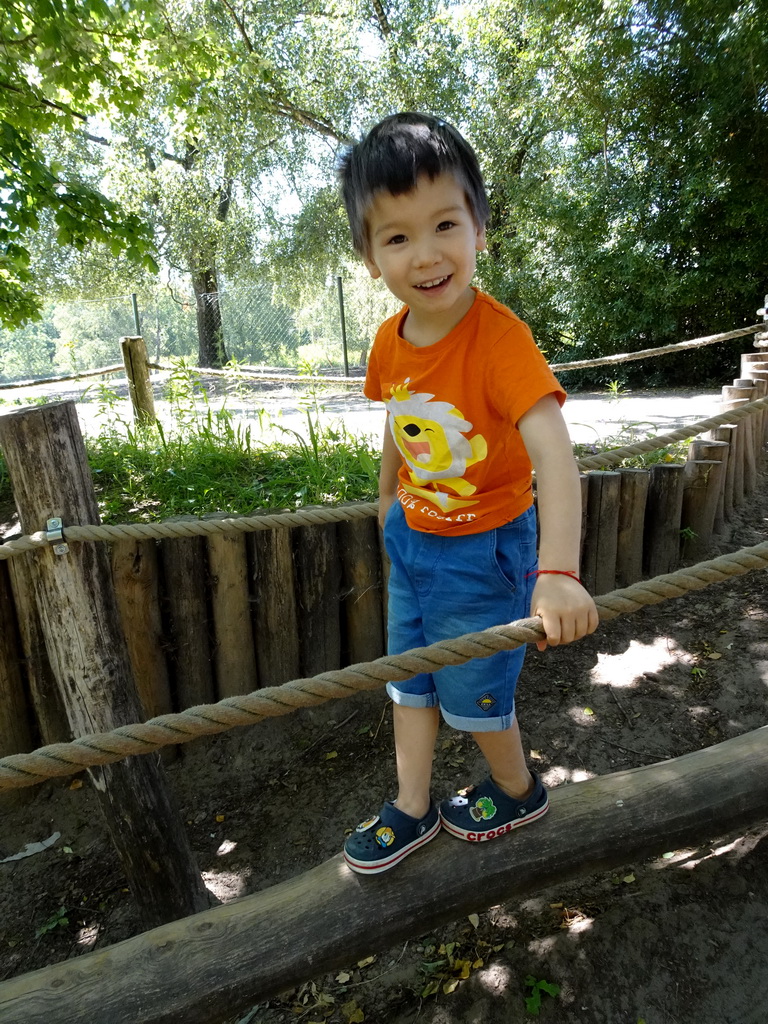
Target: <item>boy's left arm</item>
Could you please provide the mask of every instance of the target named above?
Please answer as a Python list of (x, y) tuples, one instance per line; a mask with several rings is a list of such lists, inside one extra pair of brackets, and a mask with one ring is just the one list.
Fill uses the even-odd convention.
[[(571, 571), (578, 576), (581, 522), (581, 486), (568, 431), (555, 395), (548, 395), (539, 400), (519, 421), (519, 429), (536, 474), (538, 513), (540, 528), (539, 569)], [(536, 644), (539, 650), (576, 640), (595, 631), (599, 622), (594, 601), (578, 581), (570, 576), (557, 574), (539, 574), (532, 596), (531, 613), (542, 618), (547, 640)]]

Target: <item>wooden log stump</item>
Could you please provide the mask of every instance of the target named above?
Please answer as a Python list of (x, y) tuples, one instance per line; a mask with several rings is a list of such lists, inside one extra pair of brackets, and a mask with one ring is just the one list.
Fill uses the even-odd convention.
[(251, 533), (248, 538), (253, 586), (252, 613), (256, 647), (257, 675), (260, 686), (277, 686), (300, 676), (299, 643), (299, 632), (295, 590), (291, 535), (292, 529), (275, 529)]
[[(104, 543), (71, 543), (38, 549), (35, 553), (34, 588), (51, 665), (75, 736), (108, 731), (139, 720), (141, 712), (120, 623), (107, 551)], [(206, 907), (209, 900), (157, 754), (133, 758), (88, 771), (130, 889), (147, 927), (198, 912)], [(0, 416), (0, 442), (10, 474), (23, 531), (28, 534), (43, 528), (55, 517), (67, 524), (99, 524), (98, 509), (74, 402), (62, 402)]]
[[(0, 565), (0, 757), (29, 752), (34, 748), (36, 739), (32, 719), (32, 713), (27, 700), (21, 643), (16, 617), (7, 562), (3, 561)], [(31, 796), (23, 797), (19, 791), (0, 794), (0, 812), (30, 801)]]
[(614, 589), (616, 573), (621, 476), (619, 472), (594, 471), (588, 475), (588, 498), (586, 535), (584, 544), (582, 578), (585, 587), (592, 594), (602, 594)]
[(683, 500), (681, 515), (682, 558), (696, 562), (705, 559), (711, 545), (723, 467), (722, 462), (715, 460), (689, 460), (684, 465), (684, 477)]
[(684, 466), (672, 463), (659, 463), (650, 467), (650, 476), (644, 536), (644, 576), (652, 577), (673, 571), (679, 563), (680, 551), (680, 535), (684, 477)]
[(205, 541), (203, 537), (183, 537), (163, 540), (160, 545), (160, 557), (162, 566), (163, 600), (167, 616), (173, 689), (177, 710), (214, 701), (215, 695), (210, 644), (206, 584)]
[[(587, 521), (589, 486), (589, 474), (585, 473), (580, 473), (581, 513), (581, 521), (579, 551), (580, 576), (583, 580), (583, 561), (584, 547), (587, 529)], [(537, 529), (538, 527), (538, 509), (537, 511)]]
[(143, 337), (132, 336), (121, 338), (121, 346), (135, 422), (139, 425), (146, 425), (156, 422), (154, 399), (150, 379), (147, 350)]
[(644, 524), (650, 477), (648, 469), (632, 468), (622, 468), (619, 472), (621, 477), (617, 534), (617, 550), (616, 583), (617, 587), (628, 587), (642, 578)]
[(214, 630), (214, 659), (217, 699), (244, 694), (256, 689), (258, 685), (255, 649), (251, 616), (246, 535), (241, 533), (213, 534), (207, 538), (208, 565), (211, 582), (211, 601)]
[(767, 727), (664, 762), (558, 787), (550, 791), (550, 813), (536, 826), (487, 843), (463, 843), (442, 835), (397, 868), (397, 876), (362, 879), (345, 867), (341, 854), (281, 884), (102, 949), (0, 983), (0, 1020), (9, 1024), (97, 1024), (205, 1024), (237, 1017), (278, 993), (496, 904), (530, 897), (541, 890), (590, 873), (612, 871), (653, 856), (710, 842), (713, 837), (763, 822), (768, 814), (768, 731)]
[(159, 568), (156, 542), (127, 539), (113, 542), (111, 549), (112, 574), (120, 617), (128, 648), (133, 676), (145, 716), (152, 717), (172, 712), (173, 706), (169, 676), (165, 653), (159, 590)]
[(723, 479), (723, 515), (725, 522), (731, 521), (734, 514), (735, 503), (734, 498), (735, 476), (734, 435), (735, 425), (722, 425), (709, 431), (704, 436), (705, 440), (717, 441), (728, 444), (728, 452), (725, 462), (725, 473)]
[(34, 553), (15, 555), (8, 562), (13, 599), (17, 612), (17, 618), (31, 702), (41, 740), (44, 745), (70, 741), (73, 737), (62, 698), (51, 667), (46, 648), (43, 630), (33, 588)]
[(373, 660), (385, 654), (382, 606), (382, 589), (377, 520), (373, 517), (337, 523), (338, 545), (341, 563), (342, 614), (345, 628), (344, 660), (348, 665)]
[[(756, 485), (756, 471), (754, 414), (739, 421), (739, 432), (740, 439), (737, 446), (740, 447), (741, 473), (741, 497), (742, 501), (754, 492)], [(724, 411), (740, 408), (752, 401), (753, 387), (737, 386), (722, 387), (722, 407)], [(738, 486), (738, 467), (737, 469), (737, 488)]]
[(689, 447), (689, 460), (714, 460), (722, 463), (722, 470), (719, 475), (717, 501), (713, 525), (713, 532), (720, 533), (725, 529), (725, 488), (727, 473), (727, 467), (730, 445), (726, 442), (699, 438), (693, 440)]
[[(732, 496), (734, 509), (743, 503), (745, 496), (745, 479), (746, 441), (744, 420), (733, 422), (731, 434), (731, 453), (730, 458), (733, 465), (732, 486)], [(739, 408), (742, 404), (746, 404), (746, 400), (738, 400), (730, 401), (723, 399), (720, 404), (720, 412), (732, 411)]]
[(326, 671), (339, 668), (341, 664), (341, 644), (339, 603), (341, 571), (337, 545), (335, 524), (306, 525), (294, 531), (294, 558), (296, 569), (296, 589), (299, 618), (300, 666), (302, 676), (308, 677)]

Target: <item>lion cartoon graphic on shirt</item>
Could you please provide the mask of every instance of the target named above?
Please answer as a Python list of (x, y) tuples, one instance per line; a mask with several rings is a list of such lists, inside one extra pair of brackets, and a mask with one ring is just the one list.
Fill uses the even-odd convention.
[(391, 398), (385, 402), (390, 413), (389, 422), (394, 440), (408, 467), (411, 484), (402, 484), (407, 492), (428, 500), (446, 512), (477, 504), (470, 496), (476, 491), (476, 487), (464, 479), (467, 468), (487, 458), (487, 442), (480, 433), (470, 438), (466, 436), (473, 425), (464, 418), (458, 409), (446, 402), (435, 401), (435, 395), (424, 393), (413, 393), (408, 389), (409, 377), (403, 384), (393, 385), (390, 392)]

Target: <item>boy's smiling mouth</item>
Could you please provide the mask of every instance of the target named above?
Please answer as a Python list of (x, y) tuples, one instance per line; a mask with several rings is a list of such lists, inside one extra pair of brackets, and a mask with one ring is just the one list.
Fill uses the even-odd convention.
[(416, 288), (423, 290), (427, 290), (441, 286), (448, 281), (451, 275), (446, 275), (439, 278), (428, 281), (415, 285)]

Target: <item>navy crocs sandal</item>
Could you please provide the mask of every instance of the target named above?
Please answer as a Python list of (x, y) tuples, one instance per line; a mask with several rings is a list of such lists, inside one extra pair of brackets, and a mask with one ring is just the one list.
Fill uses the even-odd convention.
[(548, 799), (546, 790), (537, 774), (531, 772), (534, 783), (534, 790), (523, 802), (511, 797), (498, 787), (490, 777), (479, 784), (460, 791), (457, 796), (442, 802), (440, 806), (440, 815), (443, 827), (452, 835), (472, 842), (489, 840), (503, 835), (520, 826), (541, 818), (548, 810)]
[(347, 839), (344, 845), (344, 859), (351, 870), (361, 874), (374, 874), (389, 870), (411, 853), (434, 838), (440, 830), (441, 824), (437, 806), (433, 804), (423, 819), (416, 819), (399, 810), (393, 803), (386, 801), (379, 814), (361, 823)]

